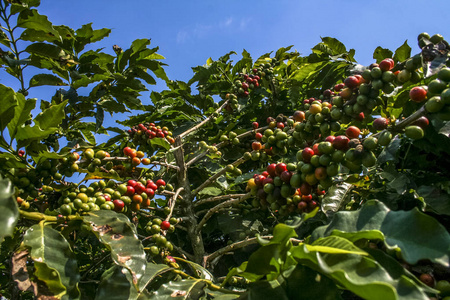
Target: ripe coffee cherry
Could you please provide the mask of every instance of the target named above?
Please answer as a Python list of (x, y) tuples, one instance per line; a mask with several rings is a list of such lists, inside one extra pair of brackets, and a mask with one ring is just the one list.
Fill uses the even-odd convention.
[(427, 96), (427, 91), (424, 87), (418, 86), (416, 87), (414, 87), (410, 90), (409, 95), (410, 98), (413, 102), (420, 103), (426, 100)]
[(394, 61), (390, 58), (386, 58), (379, 63), (379, 67), (383, 72), (391, 70), (394, 66)]
[(267, 170), (267, 171), (272, 178), (276, 176), (276, 166), (278, 166), (274, 163), (273, 163), (269, 165), (266, 170)]
[(348, 146), (349, 140), (349, 138), (345, 136), (341, 135), (335, 138), (333, 142), (333, 147), (338, 150), (346, 150)]
[(283, 172), (287, 170), (287, 167), (285, 163), (278, 163), (276, 166), (275, 172), (276, 170), (276, 175), (280, 175)]
[(382, 117), (375, 119), (373, 123), (373, 128), (378, 131), (379, 131), (383, 130), (387, 128), (389, 121), (385, 118)]
[(157, 187), (161, 186), (165, 186), (166, 184), (164, 180), (163, 179), (159, 179), (156, 181), (156, 185)]
[(165, 220), (165, 221), (162, 222), (160, 226), (161, 229), (164, 230), (168, 230), (170, 227), (170, 222)]
[(259, 126), (258, 122), (253, 122), (252, 125), (253, 129), (257, 129)]
[(349, 126), (346, 130), (345, 132), (347, 136), (351, 139), (356, 138), (358, 138), (360, 134), (360, 129), (358, 127), (354, 126)]
[(352, 89), (358, 87), (360, 83), (360, 81), (357, 77), (353, 76), (349, 76), (344, 80), (344, 84), (349, 88)]

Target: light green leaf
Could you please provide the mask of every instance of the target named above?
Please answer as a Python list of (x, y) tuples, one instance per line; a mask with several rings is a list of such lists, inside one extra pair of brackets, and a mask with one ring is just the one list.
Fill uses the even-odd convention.
[(103, 210), (91, 212), (83, 218), (84, 222), (88, 223), (101, 242), (107, 246), (111, 251), (111, 256), (116, 264), (125, 268), (128, 269), (132, 277), (132, 284), (139, 290), (138, 282), (145, 273), (146, 267), (146, 258), (143, 246), (137, 237), (136, 230), (133, 224), (131, 224), (129, 219), (125, 215), (112, 211)]
[(165, 149), (168, 150), (171, 148), (170, 144), (166, 139), (162, 138), (152, 138), (150, 141), (150, 142), (152, 146), (155, 145), (160, 146)]
[(50, 291), (54, 293), (58, 298), (68, 294), (68, 299), (79, 299), (80, 295), (78, 288), (78, 282), (80, 278), (77, 263), (68, 242), (59, 232), (48, 226), (44, 226), (43, 221), (38, 224), (34, 225), (28, 229), (24, 237), (24, 245), (32, 249), (30, 255), (34, 262), (35, 274), (39, 280), (44, 282)]
[(391, 50), (383, 48), (379, 46), (379, 47), (376, 48), (373, 54), (373, 58), (377, 60), (375, 61), (378, 63), (382, 61), (383, 59), (388, 58), (392, 58), (393, 54)]
[(222, 190), (216, 187), (207, 187), (203, 189), (198, 193), (200, 197), (201, 196), (207, 195), (210, 196), (217, 196), (221, 194), (222, 194)]
[(39, 31), (42, 31), (48, 34), (51, 38), (55, 37), (60, 38), (58, 31), (54, 29), (52, 24), (45, 15), (40, 15), (36, 9), (29, 10), (23, 10), (19, 15), (17, 21), (17, 27), (27, 28)]
[(0, 84), (0, 98), (1, 102), (0, 109), (0, 129), (2, 132), (9, 122), (13, 119), (15, 111), (15, 108), (18, 104), (18, 100), (16, 96), (16, 94), (12, 88), (4, 86), (5, 85)]
[(150, 299), (164, 300), (183, 299), (199, 299), (201, 295), (203, 295), (206, 284), (204, 281), (198, 280), (190, 280), (172, 281), (164, 284), (156, 291), (155, 291)]
[(23, 125), (27, 120), (31, 119), (31, 111), (35, 108), (37, 99), (36, 98), (25, 100), (25, 98), (22, 94), (18, 93), (15, 96), (18, 104), (15, 108), (14, 117), (7, 126), (11, 139), (15, 139), (14, 138), (19, 127)]
[(7, 179), (2, 179), (0, 175), (0, 209), (1, 213), (0, 224), (0, 244), (6, 236), (12, 236), (16, 225), (19, 214), (17, 203), (14, 196), (14, 187), (12, 183)]
[(318, 239), (311, 244), (306, 244), (304, 245), (308, 251), (314, 251), (323, 253), (336, 254), (351, 254), (364, 255), (368, 255), (366, 252), (357, 247), (350, 241), (344, 238), (336, 236), (329, 236), (327, 237)]
[(69, 100), (65, 100), (65, 101), (59, 104), (51, 106), (40, 113), (38, 114), (34, 120), (35, 124), (39, 126), (42, 130), (46, 130), (53, 127), (59, 127), (59, 126), (66, 115), (64, 110)]

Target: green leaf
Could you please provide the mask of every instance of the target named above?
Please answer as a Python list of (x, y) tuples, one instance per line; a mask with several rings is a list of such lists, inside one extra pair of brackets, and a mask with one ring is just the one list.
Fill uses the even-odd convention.
[(111, 256), (116, 264), (126, 268), (131, 273), (133, 285), (139, 290), (138, 282), (145, 273), (146, 267), (146, 259), (144, 250), (142, 244), (137, 237), (135, 227), (125, 215), (117, 213), (113, 211), (102, 210), (100, 211), (90, 212), (89, 215), (83, 217), (84, 222), (88, 223), (91, 227), (92, 231), (96, 234), (100, 241), (108, 247), (111, 251)]
[(310, 75), (316, 72), (321, 70), (323, 68), (328, 64), (328, 62), (321, 61), (321, 62), (313, 63), (309, 64), (307, 63), (301, 65), (298, 70), (297, 70), (290, 75), (289, 79), (295, 80), (300, 82), (304, 80)]
[(102, 107), (101, 106), (97, 106), (97, 109), (95, 117), (96, 119), (95, 132), (99, 132), (98, 131), (102, 126), (104, 119), (104, 111)]
[(75, 31), (76, 37), (75, 48), (77, 52), (81, 52), (87, 44), (96, 42), (106, 37), (110, 34), (111, 30), (106, 28), (95, 30), (92, 29), (92, 23), (87, 23), (89, 24), (85, 24), (80, 28)]
[(9, 135), (13, 140), (19, 127), (23, 125), (26, 121), (31, 119), (31, 111), (35, 108), (37, 99), (36, 98), (32, 99), (25, 100), (25, 98), (22, 94), (18, 93), (14, 96), (16, 96), (17, 104), (18, 104), (15, 108), (14, 114), (14, 118), (7, 124)]
[(49, 74), (37, 74), (32, 77), (29, 82), (29, 86), (32, 87), (45, 85), (56, 86), (60, 86), (67, 85), (62, 79), (56, 76)]
[(166, 300), (179, 299), (198, 299), (204, 295), (204, 289), (206, 285), (205, 281), (188, 279), (188, 280), (175, 281), (171, 281), (162, 285), (159, 289), (155, 291), (150, 299)]
[(19, 216), (19, 212), (16, 200), (14, 196), (14, 185), (7, 179), (2, 179), (0, 175), (0, 209), (1, 213), (0, 224), (0, 242), (1, 244), (6, 236), (12, 236)]
[(208, 270), (201, 266), (195, 263), (188, 260), (186, 260), (176, 257), (178, 258), (174, 258), (179, 262), (179, 261), (183, 262), (189, 266), (194, 272), (197, 276), (196, 277), (203, 279), (209, 280), (213, 282), (215, 281), (214, 278), (214, 277)]
[(18, 148), (24, 147), (28, 145), (33, 141), (45, 139), (47, 137), (51, 134), (54, 133), (60, 129), (56, 127), (51, 127), (47, 129), (43, 130), (36, 125), (36, 126), (31, 127), (31, 126), (20, 127), (17, 132), (16, 135), (16, 139), (18, 143)]
[(334, 185), (328, 190), (325, 196), (322, 200), (321, 207), (322, 211), (329, 217), (336, 213), (343, 204), (350, 190), (352, 189), (353, 185), (343, 182), (344, 183)]
[(34, 262), (35, 274), (39, 280), (44, 282), (50, 291), (59, 296), (68, 295), (70, 299), (79, 299), (80, 295), (78, 288), (78, 282), (80, 278), (78, 270), (77, 262), (67, 241), (59, 232), (48, 226), (44, 226), (44, 221), (34, 225), (27, 230), (24, 236), (24, 245), (32, 249), (30, 255)]
[(169, 148), (171, 147), (169, 142), (164, 138), (152, 138), (150, 141), (151, 145), (161, 146), (163, 148), (167, 150), (171, 149)]
[(423, 289), (414, 283), (415, 282), (406, 276), (402, 276), (398, 278), (392, 278), (391, 274), (378, 263), (370, 257), (352, 254), (324, 254), (317, 252), (311, 252), (306, 249), (306, 245), (300, 245), (291, 250), (292, 255), (299, 263), (327, 276), (333, 280), (336, 284), (345, 288), (365, 299), (407, 300), (408, 299), (429, 299)]
[(69, 100), (65, 100), (65, 101), (61, 103), (56, 105), (52, 105), (37, 115), (35, 119), (33, 120), (35, 124), (39, 126), (41, 130), (46, 130), (53, 127), (58, 127), (66, 116), (65, 112), (65, 108)]
[(7, 125), (13, 118), (15, 113), (15, 108), (18, 104), (18, 100), (16, 94), (12, 88), (4, 86), (3, 84), (0, 84), (1, 105), (0, 106), (0, 130), (3, 132), (4, 129)]
[(316, 240), (311, 244), (304, 244), (305, 248), (309, 251), (313, 251), (317, 252), (333, 254), (349, 254), (364, 255), (368, 255), (367, 253), (354, 245), (353, 243), (346, 239), (338, 236), (327, 236), (329, 237), (320, 238)]
[(378, 63), (382, 61), (383, 59), (388, 58), (392, 58), (393, 54), (393, 53), (391, 50), (383, 48), (379, 46), (379, 47), (376, 48), (373, 54), (373, 58), (377, 60), (375, 61)]
[(450, 216), (450, 196), (444, 191), (431, 186), (422, 186), (417, 189), (417, 194), (421, 197), (423, 197), (425, 202), (427, 206), (427, 209), (430, 208), (437, 213)]
[(437, 221), (434, 218), (422, 213), (416, 208), (409, 211), (391, 211), (381, 202), (374, 200), (370, 200), (364, 204), (360, 210), (352, 212), (339, 212), (335, 214), (330, 224), (315, 230), (311, 237), (311, 241), (320, 237), (332, 235), (334, 231), (351, 232), (377, 230), (383, 233), (386, 246), (393, 249), (400, 248), (403, 260), (411, 264), (415, 264), (422, 259), (427, 259), (445, 266), (449, 266), (450, 246), (450, 236), (446, 229)]
[(393, 108), (403, 108), (410, 98), (409, 97), (409, 89), (405, 89), (396, 95), (396, 97)]
[(34, 43), (26, 47), (25, 51), (31, 54), (36, 54), (40, 56), (46, 57), (57, 60), (60, 57), (65, 55), (64, 51), (59, 47), (57, 46), (45, 43)]
[[(274, 280), (269, 281), (265, 280), (251, 283), (249, 285), (247, 298), (250, 300), (269, 299), (286, 300), (290, 300), (287, 295), (282, 284), (284, 280), (281, 276)], [(297, 298), (292, 298), (295, 299)]]
[(324, 37), (322, 38), (321, 38), (323, 43), (329, 48), (332, 50), (332, 54), (335, 55), (337, 55), (347, 53), (347, 52), (346, 48), (344, 44), (338, 40), (334, 38), (328, 37)]
[(200, 197), (205, 195), (210, 196), (217, 196), (221, 194), (222, 194), (222, 190), (216, 187), (207, 187), (203, 189), (198, 193)]
[(407, 40), (406, 40), (403, 45), (396, 49), (393, 59), (396, 62), (400, 62), (404, 61), (410, 57), (411, 55), (411, 47), (408, 45)]
[(25, 10), (20, 13), (17, 20), (17, 26), (19, 27), (33, 29), (33, 30), (45, 32), (47, 34), (52, 38), (55, 37), (60, 38), (58, 31), (54, 29), (52, 24), (45, 15), (40, 15), (36, 9), (32, 9), (30, 10)]
[(142, 296), (147, 296), (147, 290), (144, 290), (146, 286), (164, 273), (173, 270), (168, 265), (147, 263), (146, 271), (140, 282), (141, 291), (137, 291), (133, 285), (131, 274), (126, 269), (116, 265), (112, 267), (102, 274), (102, 276), (96, 295), (96, 300), (106, 299), (105, 300), (115, 299), (119, 300), (124, 299), (134, 300), (138, 299)]
[[(325, 276), (322, 276), (315, 271), (305, 266), (297, 265), (293, 271), (287, 272), (283, 275), (286, 279), (286, 288), (285, 288), (288, 299), (307, 300), (313, 299), (330, 300), (335, 300), (340, 299), (340, 291), (331, 279)], [(253, 289), (253, 285), (249, 285), (249, 289)], [(264, 297), (260, 298), (264, 300)]]

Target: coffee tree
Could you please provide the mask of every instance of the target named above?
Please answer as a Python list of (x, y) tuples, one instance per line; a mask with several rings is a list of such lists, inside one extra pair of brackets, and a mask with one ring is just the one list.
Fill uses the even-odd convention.
[[(114, 45), (110, 54), (103, 49), (85, 50), (109, 35), (110, 29), (94, 29), (88, 24), (76, 29), (53, 24), (36, 10), (39, 1), (1, 1), (0, 14), (2, 28), (0, 61), (4, 71), (18, 80), (18, 90), (0, 84), (0, 175), (0, 242), (0, 291), (5, 298), (18, 299), (448, 299), (450, 295), (449, 270), (450, 241), (449, 230), (450, 77), (449, 44), (439, 35), (419, 34), (417, 55), (406, 42), (394, 52), (378, 47), (373, 54), (374, 62), (367, 68), (356, 63), (353, 49), (349, 50), (338, 40), (326, 37), (305, 57), (287, 47), (254, 60), (246, 50), (236, 63), (234, 51), (193, 69), (194, 76), (187, 82), (169, 80), (165, 74), (163, 58), (146, 38), (134, 41), (127, 49)], [(36, 86), (56, 86), (54, 96), (46, 100), (31, 98)], [(141, 102), (140, 95), (156, 82), (155, 77), (166, 83), (167, 90), (151, 93), (150, 101)], [(105, 116), (127, 115), (125, 121), (105, 122)]]

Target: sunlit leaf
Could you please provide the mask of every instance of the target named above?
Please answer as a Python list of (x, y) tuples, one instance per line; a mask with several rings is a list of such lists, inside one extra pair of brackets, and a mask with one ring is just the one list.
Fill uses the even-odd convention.
[(3, 242), (3, 239), (7, 236), (12, 236), (19, 214), (17, 203), (14, 196), (14, 187), (12, 183), (7, 179), (2, 179), (0, 175), (0, 211), (2, 212), (2, 216), (0, 219), (0, 242)]
[(43, 221), (38, 224), (34, 225), (28, 229), (24, 237), (24, 245), (32, 249), (30, 255), (34, 262), (35, 272), (35, 276), (41, 281), (45, 282), (48, 289), (56, 295), (69, 295), (71, 299), (79, 299), (78, 283), (80, 279), (77, 262), (67, 241), (58, 231), (48, 226), (44, 226)]

